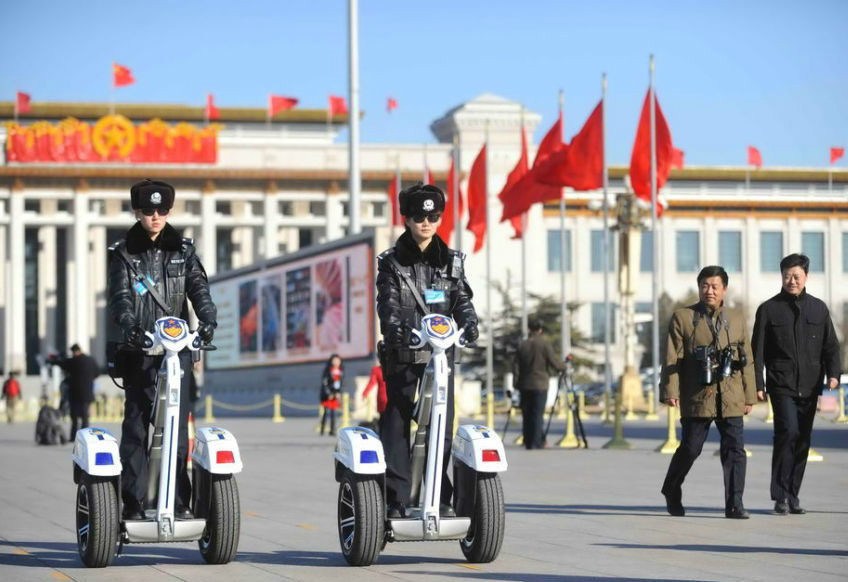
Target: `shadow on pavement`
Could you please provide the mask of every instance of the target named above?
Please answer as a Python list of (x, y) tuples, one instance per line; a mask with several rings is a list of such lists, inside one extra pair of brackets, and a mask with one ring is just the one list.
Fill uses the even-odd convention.
[(837, 557), (848, 556), (848, 550), (838, 550), (760, 546), (726, 545), (698, 544), (687, 544), (665, 545), (605, 543), (596, 545), (625, 549), (634, 549), (643, 550), (647, 549), (670, 550), (703, 552), (750, 553), (769, 553), (795, 555), (822, 556), (832, 556)]
[[(240, 552), (237, 557), (237, 561), (241, 562), (297, 566), (350, 568), (340, 551), (324, 552), (316, 551), (283, 550), (268, 552)], [(375, 565), (396, 565), (418, 563), (428, 563), (451, 564), (461, 561), (461, 554), (457, 548), (459, 556), (455, 559), (391, 555), (391, 543), (386, 548), (379, 556)]]
[[(488, 571), (479, 573), (469, 572), (451, 573), (451, 578), (459, 578), (501, 581), (540, 582), (598, 582), (615, 580), (619, 582), (684, 582), (683, 579), (634, 578), (623, 578), (618, 576), (606, 577), (602, 576), (568, 575), (535, 574), (529, 573), (500, 573)], [(442, 572), (406, 572), (410, 574), (431, 574), (435, 576), (443, 576)]]

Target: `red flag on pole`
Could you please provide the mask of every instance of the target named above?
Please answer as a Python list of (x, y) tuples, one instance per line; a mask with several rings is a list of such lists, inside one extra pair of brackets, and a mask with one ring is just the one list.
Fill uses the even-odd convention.
[(603, 102), (600, 102), (590, 115), (581, 130), (572, 139), (570, 144), (551, 155), (536, 172), (537, 180), (541, 183), (560, 187), (569, 186), (578, 191), (598, 190), (603, 184)]
[(398, 105), (397, 99), (390, 97), (387, 98), (387, 102), (386, 109), (388, 113), (390, 113), (395, 109), (397, 109)]
[(272, 93), (269, 97), (268, 116), (272, 117), (281, 111), (285, 111), (290, 110), (297, 106), (300, 101), (296, 98), (285, 96), (273, 95)]
[(348, 113), (348, 107), (346, 101), (344, 97), (338, 96), (330, 95), (328, 108), (329, 112), (329, 116), (332, 117), (339, 115), (343, 115)]
[(400, 184), (400, 176), (398, 172), (389, 183), (387, 190), (387, 194), (390, 204), (392, 214), (390, 222), (391, 226), (404, 226), (404, 221), (399, 208), (398, 194), (401, 189)]
[[(464, 202), (461, 189), (458, 194), (454, 194), (454, 186), (455, 174), (454, 159), (452, 155), (447, 177), (446, 200), (445, 210), (443, 211), (442, 218), (439, 228), (437, 230), (437, 235), (450, 246), (451, 237), (456, 223), (461, 224), (464, 213)], [(454, 220), (454, 196), (459, 195), (458, 203), (459, 207), (459, 218)]]
[(671, 168), (674, 169), (675, 168), (682, 169), (684, 166), (685, 152), (673, 146), (672, 151)]
[[(644, 101), (640, 117), (631, 158), (630, 171), (630, 177), (631, 185), (637, 197), (651, 204), (651, 139), (650, 116), (650, 98), (653, 91), (649, 88)], [(670, 173), (673, 147), (670, 130), (655, 94), (654, 95), (655, 108), (656, 162), (656, 185), (657, 193), (664, 186)], [(662, 207), (658, 202), (657, 215), (662, 214)]]
[(113, 63), (113, 86), (118, 87), (127, 86), (135, 83), (135, 80), (130, 69), (117, 63)]
[(27, 93), (22, 92), (18, 91), (16, 94), (15, 108), (16, 114), (23, 114), (31, 112), (31, 96)]
[(207, 97), (205, 112), (205, 116), (208, 121), (220, 119), (220, 112), (214, 103), (214, 96), (210, 92)]
[(845, 147), (830, 147), (830, 164), (832, 165), (844, 156), (845, 152)]
[(468, 193), (468, 202), (469, 220), (466, 228), (475, 235), (474, 253), (478, 252), (484, 244), (486, 233), (486, 215), (487, 211), (486, 180), (486, 155), (487, 145), (484, 144), (472, 165), (469, 176), (467, 189)]
[[(508, 175), (504, 186), (498, 197), (505, 206), (507, 201), (514, 196), (521, 196), (520, 189), (516, 187), (522, 179), (529, 171), (529, 157), (525, 130), (522, 125), (521, 132), (521, 153), (518, 161), (513, 169)], [(523, 215), (517, 215), (509, 219), (514, 229), (514, 239), (520, 239), (523, 235)]]
[(757, 148), (752, 146), (747, 146), (747, 158), (748, 164), (757, 168), (762, 168), (762, 157), (760, 152)]

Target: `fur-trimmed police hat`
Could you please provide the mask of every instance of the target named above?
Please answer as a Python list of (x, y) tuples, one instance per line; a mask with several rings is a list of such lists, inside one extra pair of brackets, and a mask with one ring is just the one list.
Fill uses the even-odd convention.
[(402, 190), (398, 196), (400, 213), (404, 216), (412, 216), (416, 214), (425, 214), (433, 212), (443, 212), (445, 207), (446, 198), (444, 192), (439, 188), (434, 185), (429, 184), (425, 185), (421, 182), (417, 183)]
[(173, 186), (164, 182), (146, 179), (133, 185), (130, 190), (131, 196), (131, 205), (133, 209), (158, 208), (169, 209), (173, 207), (175, 192)]

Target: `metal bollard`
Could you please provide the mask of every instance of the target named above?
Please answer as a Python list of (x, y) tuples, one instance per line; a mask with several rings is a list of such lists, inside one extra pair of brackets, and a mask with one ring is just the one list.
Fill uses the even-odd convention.
[(648, 399), (646, 416), (643, 418), (646, 420), (658, 420), (659, 418), (656, 410), (655, 395), (653, 387), (648, 392), (649, 396)]
[(764, 420), (765, 423), (770, 424), (774, 423), (774, 416), (772, 404), (770, 397), (767, 400), (767, 414)]
[(612, 423), (611, 413), (611, 408), (610, 393), (605, 391), (603, 395), (603, 399), (604, 405), (602, 416), (602, 423), (607, 425)]
[(837, 399), (838, 397), (837, 409), (838, 413), (836, 418), (832, 422), (839, 423), (848, 423), (848, 418), (845, 413), (845, 389), (843, 385), (840, 385), (837, 391)]
[(624, 420), (637, 420), (638, 418), (635, 412), (633, 402), (633, 395), (629, 393), (627, 400), (627, 412), (624, 417)]
[(581, 444), (576, 438), (574, 430), (574, 418), (571, 406), (570, 407), (566, 401), (564, 408), (566, 417), (565, 430), (564, 436), (558, 443), (559, 448), (580, 448)]
[(578, 409), (585, 419), (591, 416), (586, 410), (585, 405), (585, 393), (582, 389), (576, 392), (578, 400)]
[(315, 431), (313, 432), (320, 433), (321, 429), (321, 422), (323, 417), (324, 409), (323, 405), (318, 404), (318, 421), (315, 427)]
[(668, 433), (667, 440), (655, 451), (664, 454), (673, 454), (679, 446), (679, 441), (677, 437), (675, 424), (677, 416), (677, 409), (674, 407), (669, 405), (667, 408), (667, 421)]
[(275, 423), (280, 423), (286, 421), (282, 414), (282, 397), (278, 394), (274, 394), (273, 399), (273, 403), (274, 411), (272, 421)]
[(350, 397), (348, 393), (342, 393), (342, 415), (340, 424), (339, 429), (344, 428), (350, 426)]
[(213, 400), (212, 396), (207, 394), (205, 397), (205, 411), (204, 422), (210, 423), (215, 421), (213, 414)]

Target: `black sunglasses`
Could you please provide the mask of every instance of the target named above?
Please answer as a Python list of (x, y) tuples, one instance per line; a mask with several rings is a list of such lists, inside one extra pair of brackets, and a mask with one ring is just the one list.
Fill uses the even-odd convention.
[(143, 208), (141, 210), (142, 214), (149, 217), (153, 215), (158, 212), (159, 216), (168, 216), (170, 209), (168, 208)]
[(423, 223), (426, 218), (431, 224), (439, 221), (441, 218), (441, 213), (429, 213), (427, 214), (416, 214), (411, 216), (412, 220), (416, 223)]

